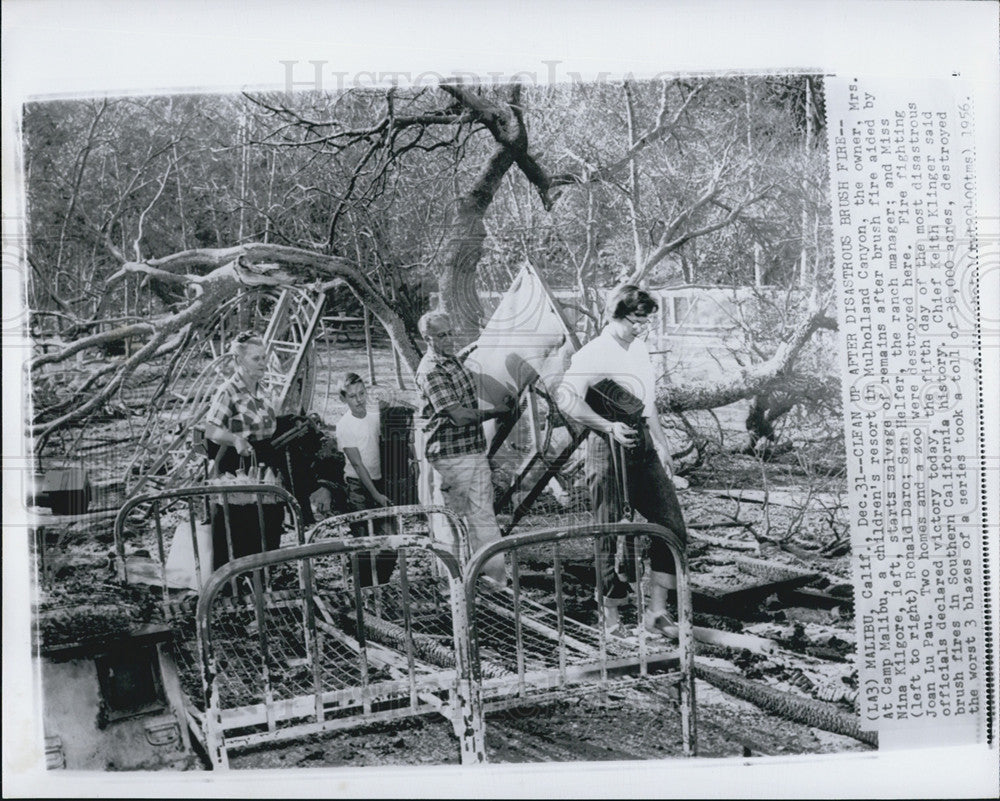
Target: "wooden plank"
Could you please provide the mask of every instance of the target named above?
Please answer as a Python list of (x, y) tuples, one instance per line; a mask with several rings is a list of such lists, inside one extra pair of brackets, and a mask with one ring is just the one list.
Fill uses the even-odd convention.
[(692, 542), (705, 544), (728, 549), (755, 553), (760, 554), (760, 546), (757, 541), (741, 540), (729, 538), (718, 537), (707, 535), (697, 531), (691, 531), (692, 527), (689, 525), (690, 538)]
[(717, 610), (725, 609), (730, 612), (738, 612), (740, 607), (755, 605), (770, 595), (780, 593), (807, 585), (820, 577), (819, 573), (802, 571), (764, 560), (738, 556), (733, 560), (747, 578), (745, 585), (734, 588), (715, 588), (710, 585), (697, 583), (697, 577), (693, 578), (693, 596), (698, 596), (699, 604)]
[(854, 598), (836, 595), (807, 587), (779, 591), (779, 599), (788, 606), (802, 606), (810, 608), (832, 609), (836, 607), (845, 607), (854, 608)]
[[(730, 632), (698, 626), (692, 626), (695, 641), (706, 644), (737, 649), (744, 649), (763, 654), (772, 654), (777, 652), (778, 648), (776, 643), (768, 639), (752, 635)], [(674, 638), (678, 637), (678, 628), (675, 624), (660, 629), (669, 637)]]

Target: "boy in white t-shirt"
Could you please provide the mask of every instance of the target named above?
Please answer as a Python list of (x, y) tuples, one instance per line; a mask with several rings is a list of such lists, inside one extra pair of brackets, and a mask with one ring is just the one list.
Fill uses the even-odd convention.
[[(380, 441), (381, 421), (378, 407), (369, 407), (367, 403), (367, 391), (362, 379), (355, 373), (349, 372), (344, 375), (339, 394), (348, 406), (348, 412), (341, 417), (336, 426), (337, 443), (346, 457), (345, 472), (349, 503), (353, 512), (391, 506), (391, 500), (385, 495), (380, 456)], [(379, 552), (376, 558), (376, 572), (379, 583), (385, 583), (393, 571), (396, 561), (396, 551), (385, 550)], [(371, 584), (371, 568), (368, 554), (359, 554), (363, 586)], [(374, 529), (376, 534), (395, 534), (390, 517), (375, 522)], [(351, 527), (355, 537), (368, 534), (368, 525), (361, 523)]]

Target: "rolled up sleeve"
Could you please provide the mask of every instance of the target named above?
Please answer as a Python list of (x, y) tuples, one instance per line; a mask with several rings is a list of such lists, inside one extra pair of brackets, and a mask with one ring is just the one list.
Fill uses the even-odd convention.
[(204, 418), (204, 424), (217, 426), (221, 428), (228, 428), (228, 424), (232, 414), (232, 406), (230, 394), (227, 386), (222, 386), (216, 393)]
[(462, 406), (462, 397), (450, 376), (446, 375), (440, 368), (436, 367), (425, 374), (424, 395), (435, 413), (442, 413), (454, 408)]

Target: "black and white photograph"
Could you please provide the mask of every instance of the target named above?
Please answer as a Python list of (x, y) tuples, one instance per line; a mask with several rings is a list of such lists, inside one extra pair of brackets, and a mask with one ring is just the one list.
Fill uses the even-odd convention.
[[(998, 21), (988, 4), (825, 4), (786, 22), (788, 35), (810, 29), (818, 50), (753, 20), (746, 28), (783, 41), (773, 54), (733, 23), (751, 4), (593, 6), (484, 12), (438, 3), (422, 18), (401, 3), (296, 5), (285, 16), (260, 4), (131, 4), (4, 2), (4, 685), (4, 775), (15, 796), (490, 796), (977, 796), (996, 783), (997, 353), (1000, 346), (996, 120), (996, 40), (967, 26)], [(962, 20), (930, 66), (901, 42), (896, 69), (846, 43), (870, 13), (866, 42), (904, 18), (907, 5), (921, 10), (909, 31), (924, 44), (949, 6)], [(692, 37), (674, 53), (654, 41), (672, 19)], [(524, 44), (491, 44), (490, 27)], [(787, 4), (763, 3), (777, 21)]]

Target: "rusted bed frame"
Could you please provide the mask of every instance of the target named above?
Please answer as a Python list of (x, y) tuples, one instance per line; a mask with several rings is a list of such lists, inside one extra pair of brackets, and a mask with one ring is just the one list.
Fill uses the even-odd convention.
[[(336, 516), (303, 531), (293, 497), (278, 488), (266, 489), (291, 509), (293, 545), (231, 561), (211, 575), (199, 594), (194, 612), (181, 610), (164, 582), (162, 597), (178, 632), (177, 662), (187, 694), (186, 720), (216, 769), (228, 767), (230, 752), (310, 735), (418, 715), (439, 714), (451, 722), (464, 764), (486, 762), (486, 712), (552, 700), (583, 690), (654, 673), (678, 688), (684, 753), (695, 753), (696, 733), (690, 591), (686, 558), (680, 541), (667, 530), (648, 524), (588, 525), (511, 534), (460, 561), (449, 546), (431, 537), (431, 520), (444, 521), (458, 543), (467, 541), (463, 522), (443, 507), (400, 507)], [(564, 566), (568, 548), (589, 553), (601, 537), (661, 537), (672, 551), (678, 567), (678, 643), (650, 636), (638, 625), (634, 638), (618, 639), (605, 635), (601, 619), (584, 621), (566, 607), (570, 598)], [(158, 514), (173, 500), (194, 503), (229, 492), (247, 492), (247, 485), (177, 489), (133, 499), (121, 511), (114, 527), (119, 558), (125, 564), (123, 525), (136, 506), (147, 505), (161, 558), (167, 550)], [(396, 572), (387, 584), (362, 587), (361, 564), (381, 549), (397, 552)], [(510, 562), (511, 586), (502, 588), (479, 578), (484, 561), (501, 552)], [(353, 522), (374, 533), (379, 518), (391, 519), (396, 535), (345, 536)], [(529, 577), (551, 583), (542, 596), (525, 581), (527, 564), (544, 567)], [(645, 605), (642, 580), (636, 601), (639, 621)], [(597, 615), (604, 610), (597, 590)]]

